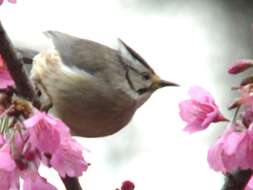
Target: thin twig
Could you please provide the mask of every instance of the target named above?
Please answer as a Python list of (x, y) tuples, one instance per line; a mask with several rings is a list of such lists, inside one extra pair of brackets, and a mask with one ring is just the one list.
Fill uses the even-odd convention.
[(15, 83), (18, 93), (22, 96), (30, 101), (32, 101), (34, 105), (38, 108), (40, 107), (40, 103), (39, 100), (36, 95), (30, 80), (29, 79), (23, 67), (23, 63), (21, 59), (18, 58), (16, 53), (10, 40), (0, 21), (0, 53), (3, 58), (10, 73)]
[[(34, 106), (38, 108), (38, 110), (41, 106), (41, 105), (30, 80), (25, 71), (23, 67), (23, 61), (21, 57), (18, 57), (12, 44), (9, 38), (0, 21), (0, 53), (3, 58), (8, 69), (15, 83), (18, 94), (22, 96), (28, 100), (33, 102)], [(82, 189), (79, 183), (78, 178), (66, 177), (67, 178), (62, 178), (62, 180), (67, 190), (82, 190)]]
[(227, 174), (226, 176), (225, 183), (222, 188), (222, 190), (243, 190), (247, 184), (253, 172), (251, 171), (253, 170), (239, 170), (232, 174)]

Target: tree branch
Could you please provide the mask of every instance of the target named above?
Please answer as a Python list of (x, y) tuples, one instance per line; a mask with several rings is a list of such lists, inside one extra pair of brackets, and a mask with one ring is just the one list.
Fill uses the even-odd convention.
[(78, 178), (75, 178), (66, 176), (65, 178), (61, 178), (67, 190), (82, 190), (82, 189), (78, 180)]
[(0, 53), (3, 58), (10, 73), (16, 85), (16, 88), (19, 94), (33, 103), (35, 107), (40, 108), (40, 103), (38, 98), (35, 93), (34, 89), (23, 67), (23, 63), (21, 59), (18, 58), (12, 44), (3, 27), (0, 21)]
[[(40, 109), (41, 105), (38, 96), (37, 96), (30, 80), (25, 71), (23, 67), (23, 62), (21, 57), (18, 57), (15, 51), (14, 47), (2, 25), (1, 20), (0, 22), (0, 53), (3, 58), (8, 69), (15, 83), (18, 94), (22, 96), (33, 103), (33, 105), (39, 109)], [(67, 190), (82, 190), (82, 189), (77, 178), (65, 177), (67, 178), (61, 178)]]
[(226, 176), (225, 183), (222, 188), (222, 190), (243, 190), (247, 184), (253, 172), (251, 171), (253, 170), (239, 170), (232, 174), (227, 174)]

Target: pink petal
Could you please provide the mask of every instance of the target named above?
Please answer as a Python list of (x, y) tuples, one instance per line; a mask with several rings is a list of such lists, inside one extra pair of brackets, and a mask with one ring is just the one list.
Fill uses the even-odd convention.
[(218, 122), (220, 121), (224, 121), (224, 119), (222, 120), (219, 119), (224, 118), (219, 112), (217, 108), (214, 108), (213, 111), (206, 114), (206, 118), (204, 120), (202, 124), (202, 126), (206, 128), (212, 123)]
[(206, 129), (202, 127), (201, 126), (193, 125), (187, 125), (183, 130), (191, 134), (195, 132), (196, 132)]
[(72, 177), (77, 177), (82, 175), (83, 171), (87, 170), (89, 164), (85, 161), (82, 155), (82, 148), (76, 141), (72, 140), (65, 140), (57, 151), (53, 156), (50, 163), (51, 163), (52, 167), (56, 169), (59, 173), (61, 177), (65, 177), (66, 175)]
[(235, 126), (231, 125), (229, 127), (217, 141), (217, 142), (212, 145), (209, 149), (208, 154), (208, 163), (210, 167), (216, 171), (220, 171), (224, 172), (231, 171), (235, 170), (238, 166), (232, 154), (232, 156), (227, 155), (225, 150), (224, 147), (226, 143), (226, 140), (229, 135), (234, 132), (234, 127)]
[(67, 125), (62, 121), (61, 120), (50, 115), (47, 115), (47, 121), (53, 125), (54, 125), (56, 130), (58, 130), (59, 134), (60, 134), (61, 138), (66, 138), (64, 137), (71, 138), (73, 137), (71, 136), (69, 127), (67, 127)]
[[(4, 137), (0, 134), (0, 148), (5, 142), (5, 141)], [(0, 111), (0, 113), (1, 113), (1, 112)]]
[(13, 3), (13, 4), (16, 3), (16, 0), (8, 0), (8, 2)]
[(189, 93), (190, 97), (193, 99), (202, 103), (209, 103), (214, 104), (214, 100), (212, 96), (211, 96), (209, 92), (208, 92), (204, 89), (198, 86), (194, 86), (190, 88)]
[(253, 66), (253, 61), (251, 60), (237, 60), (234, 65), (231, 66), (228, 71), (231, 74), (237, 74), (246, 70)]
[(37, 174), (37, 176), (31, 176), (24, 179), (23, 190), (57, 190), (54, 186), (48, 183), (46, 179), (42, 177)]
[(188, 124), (184, 130), (189, 132), (191, 133), (199, 131), (207, 128), (210, 124), (214, 122), (225, 121), (226, 119), (220, 112), (214, 101), (214, 100), (208, 92), (203, 89), (199, 87), (195, 86), (190, 89), (189, 93), (191, 97), (191, 99), (180, 102), (179, 105), (180, 112), (179, 113), (180, 117)]
[[(14, 82), (11, 77), (5, 65), (4, 64), (3, 58), (2, 58), (0, 54), (0, 89), (3, 89), (8, 87), (9, 86), (14, 86)], [(0, 4), (3, 3), (3, 0), (2, 1), (0, 0)]]
[(31, 143), (38, 148), (41, 152), (53, 154), (58, 148), (60, 144), (60, 135), (58, 131), (52, 123), (49, 123), (47, 119), (47, 115), (44, 113), (37, 112), (34, 116), (25, 121), (24, 123), (27, 128), (29, 128), (30, 138)]
[(30, 128), (32, 128), (36, 126), (40, 121), (45, 119), (46, 118), (46, 114), (42, 112), (38, 111), (36, 111), (36, 113), (30, 118), (24, 121), (25, 126), (29, 129)]
[(14, 84), (15, 84), (10, 75), (8, 71), (7, 70), (7, 69), (2, 70), (2, 68), (0, 68), (0, 89), (2, 89), (6, 88), (10, 86), (14, 86)]
[(17, 175), (13, 172), (8, 172), (0, 170), (0, 184), (1, 190), (19, 190), (19, 179)]
[(253, 190), (253, 177), (252, 175), (246, 186), (244, 190)]
[(224, 171), (226, 170), (224, 165), (223, 160), (221, 156), (223, 151), (222, 146), (223, 146), (223, 142), (224, 141), (220, 140), (217, 142), (209, 148), (208, 155), (208, 163), (210, 167), (216, 171)]
[(193, 106), (193, 101), (189, 100), (185, 100), (187, 101), (183, 101), (179, 103), (179, 105), (180, 113), (179, 111), (180, 116), (182, 119), (183, 120), (187, 122), (191, 122), (193, 119), (193, 115), (191, 111), (190, 111)]
[(13, 171), (15, 169), (16, 165), (9, 152), (5, 152), (1, 151), (0, 154), (0, 170), (11, 171)]
[(226, 141), (223, 148), (224, 148), (224, 151), (229, 155), (236, 154), (238, 148), (240, 144), (244, 137), (245, 137), (246, 133), (238, 132), (235, 132), (231, 133), (231, 134), (227, 136)]
[(24, 122), (25, 126), (29, 129), (31, 136), (31, 142), (42, 152), (47, 152), (51, 153), (50, 158), (48, 159), (44, 159), (43, 162), (51, 166), (57, 170), (62, 177), (64, 177), (67, 175), (71, 177), (77, 176), (81, 176), (83, 172), (87, 169), (88, 163), (84, 159), (82, 155), (82, 149), (81, 145), (76, 142), (76, 141), (72, 139), (69, 129), (62, 121), (47, 114), (39, 112), (37, 112), (33, 117), (29, 119)]
[(232, 124), (220, 138), (215, 144), (210, 147), (208, 154), (208, 162), (211, 168), (212, 168), (217, 171), (228, 172), (232, 172), (239, 168), (244, 169), (252, 169), (253, 167), (253, 156), (252, 158), (253, 150), (253, 146), (252, 148), (253, 140), (253, 136), (252, 134), (253, 132), (247, 129), (241, 129), (242, 131), (237, 130), (242, 126), (240, 126), (236, 124)]

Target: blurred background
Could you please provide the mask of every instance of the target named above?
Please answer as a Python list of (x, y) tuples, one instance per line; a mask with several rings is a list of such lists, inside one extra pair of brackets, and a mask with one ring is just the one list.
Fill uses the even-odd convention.
[[(40, 49), (46, 49), (48, 42), (41, 32), (47, 30), (58, 30), (77, 36), (99, 42), (115, 48), (119, 37), (141, 54), (162, 78), (179, 83), (182, 88), (165, 88), (156, 92), (146, 104), (139, 109), (129, 125), (115, 135), (104, 138), (91, 139), (77, 138), (86, 149), (84, 156), (92, 164), (87, 172), (81, 177), (80, 181), (85, 190), (114, 190), (125, 180), (133, 180), (136, 186), (136, 190), (169, 189), (182, 190), (187, 189), (204, 190), (213, 190), (220, 189), (223, 183), (222, 175), (211, 170), (207, 163), (207, 154), (208, 148), (225, 128), (225, 124), (213, 125), (205, 131), (190, 135), (182, 131), (185, 125), (178, 116), (178, 103), (187, 98), (187, 92), (190, 86), (195, 85), (202, 86), (213, 94), (223, 113), (228, 117), (233, 114), (227, 111), (227, 107), (236, 95), (230, 88), (239, 84), (241, 76), (228, 76), (227, 69), (237, 58), (252, 58), (252, 37), (253, 3), (249, 0), (154, 0), (77, 0), (73, 1), (55, 0), (17, 0), (17, 4), (10, 4), (6, 1), (0, 8), (0, 18), (12, 40), (17, 44), (24, 44), (29, 47)], [(42, 167), (42, 175), (60, 189), (65, 189), (56, 173)]]

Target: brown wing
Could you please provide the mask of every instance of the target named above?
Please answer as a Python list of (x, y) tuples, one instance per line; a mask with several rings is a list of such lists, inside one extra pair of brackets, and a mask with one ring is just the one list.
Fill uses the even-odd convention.
[(48, 31), (44, 33), (47, 37), (51, 38), (53, 42), (55, 47), (59, 52), (62, 59), (63, 63), (69, 66), (74, 66), (83, 70), (91, 74), (95, 74), (99, 72), (103, 71), (109, 68), (113, 65), (120, 65), (119, 61), (118, 52), (115, 50), (101, 44), (88, 40), (82, 39), (63, 33), (56, 31)]

